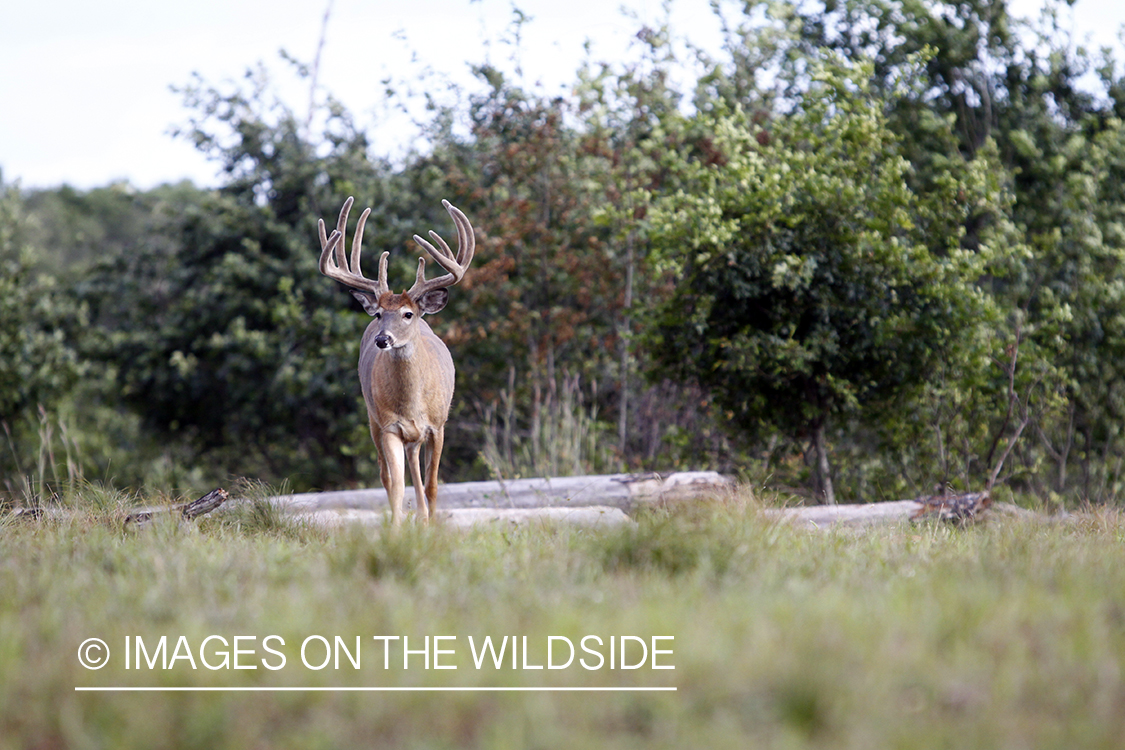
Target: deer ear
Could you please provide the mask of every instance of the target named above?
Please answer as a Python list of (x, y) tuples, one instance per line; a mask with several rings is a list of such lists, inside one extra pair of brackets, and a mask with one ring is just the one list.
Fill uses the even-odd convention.
[(364, 309), (370, 316), (374, 316), (378, 312), (380, 308), (374, 295), (368, 293), (355, 290), (351, 290), (352, 295), (360, 302)]
[(441, 311), (447, 304), (449, 295), (448, 290), (444, 288), (439, 288), (424, 293), (416, 302), (423, 313), (431, 314)]

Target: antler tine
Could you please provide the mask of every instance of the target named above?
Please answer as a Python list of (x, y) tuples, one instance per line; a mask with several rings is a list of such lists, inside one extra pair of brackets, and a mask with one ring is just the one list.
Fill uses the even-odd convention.
[(453, 219), (458, 229), (458, 252), (457, 263), (467, 268), (472, 261), (475, 250), (475, 236), (471, 224), (465, 214), (446, 200), (443, 200), (443, 204)]
[(389, 251), (385, 251), (381, 254), (378, 269), (378, 281), (383, 291), (379, 292), (380, 296), (387, 291), (389, 291), (389, 285), (387, 281), (387, 274), (388, 260), (390, 253)]
[(386, 280), (386, 260), (388, 253), (384, 253), (380, 261), (378, 278), (374, 280), (364, 277), (360, 268), (362, 236), (366, 220), (370, 213), (370, 208), (365, 210), (358, 221), (352, 248), (351, 264), (349, 269), (345, 250), (344, 239), (348, 215), (354, 199), (350, 196), (345, 202), (339, 215), (336, 228), (330, 236), (326, 236), (326, 228), (322, 219), (318, 223), (318, 232), (322, 247), (322, 252), (319, 265), (323, 274), (350, 287), (380, 296), (389, 290)]
[[(331, 236), (326, 234), (326, 228), (323, 219), (318, 219), (318, 232), (322, 250), (320, 265), (322, 273), (329, 275), (325, 269), (329, 267), (329, 259), (335, 251), (342, 234), (338, 229), (334, 229)], [(340, 265), (338, 254), (331, 266), (338, 269)]]
[[(363, 212), (357, 224), (353, 240), (350, 266), (352, 271), (362, 277), (362, 272), (360, 263), (361, 257), (361, 246), (364, 229), (366, 221), (371, 212), (371, 208), (366, 208)], [(385, 283), (385, 275), (383, 279)]]
[[(353, 266), (350, 270), (347, 264), (345, 255), (346, 251), (345, 241), (347, 220), (354, 201), (353, 197), (349, 196), (342, 207), (338, 219), (336, 230), (341, 235), (341, 239), (335, 250), (337, 268), (343, 268), (345, 272), (359, 271), (358, 266)], [(362, 273), (358, 274), (362, 277)]]
[(413, 299), (433, 289), (451, 286), (459, 282), (463, 277), (473, 257), (475, 248), (475, 238), (470, 222), (464, 214), (447, 200), (442, 200), (443, 205), (455, 223), (458, 235), (458, 250), (456, 257), (445, 241), (433, 229), (429, 233), (439, 247), (435, 246), (418, 235), (414, 235), (413, 239), (422, 246), (436, 263), (449, 273), (428, 281), (424, 281), (424, 258), (420, 258), (420, 262), (415, 284), (405, 294)]
[(422, 242), (436, 262), (445, 267), (445, 264), (435, 255), (440, 251), (441, 256), (448, 261), (455, 261), (455, 257), (452, 251), (442, 237), (432, 229), (427, 232), (431, 238), (436, 242), (438, 247), (436, 248), (423, 240)]
[(346, 200), (341, 209), (338, 219), (337, 226), (337, 230), (343, 235), (345, 231), (347, 219), (354, 201), (353, 197), (349, 196)]
[(330, 236), (325, 236), (323, 229), (323, 222), (321, 222), (320, 231), (322, 239), (322, 251), (319, 262), (319, 267), (322, 273), (331, 278), (339, 280), (338, 275), (340, 271), (339, 267), (332, 257), (341, 240), (341, 234), (335, 229)]

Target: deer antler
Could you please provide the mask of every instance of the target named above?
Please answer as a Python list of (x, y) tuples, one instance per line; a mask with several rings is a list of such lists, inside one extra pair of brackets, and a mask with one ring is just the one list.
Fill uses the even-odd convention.
[(456, 225), (458, 237), (458, 250), (455, 256), (447, 244), (435, 231), (431, 230), (428, 235), (439, 245), (436, 247), (418, 235), (414, 235), (413, 239), (422, 246), (436, 263), (449, 273), (427, 281), (424, 277), (425, 259), (420, 257), (415, 283), (405, 294), (408, 298), (417, 299), (429, 291), (454, 285), (461, 280), (472, 260), (475, 248), (475, 237), (473, 229), (465, 214), (446, 200), (441, 201)]
[(379, 297), (388, 292), (387, 275), (387, 259), (390, 252), (384, 252), (380, 258), (378, 279), (374, 280), (366, 278), (362, 273), (360, 265), (362, 237), (366, 220), (370, 213), (370, 208), (365, 209), (358, 221), (353, 240), (350, 269), (345, 255), (344, 237), (348, 215), (354, 199), (350, 196), (345, 202), (340, 212), (336, 228), (329, 237), (326, 233), (325, 222), (321, 219), (318, 223), (319, 236), (322, 248), (319, 264), (320, 271), (325, 275), (352, 288), (369, 292)]

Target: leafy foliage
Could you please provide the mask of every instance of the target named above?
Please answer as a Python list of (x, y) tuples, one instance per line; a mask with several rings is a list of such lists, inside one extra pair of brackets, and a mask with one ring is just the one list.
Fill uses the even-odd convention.
[(709, 128), (717, 155), (709, 162), (687, 162), (684, 189), (658, 203), (651, 221), (662, 257), (681, 277), (674, 294), (661, 308), (648, 345), (663, 374), (679, 379), (696, 379), (717, 395), (731, 422), (749, 432), (770, 424), (795, 437), (816, 436), (820, 446), (828, 419), (857, 416), (866, 421), (913, 396), (943, 359), (953, 356), (977, 322), (986, 319), (987, 301), (972, 282), (982, 273), (987, 257), (959, 248), (959, 233), (946, 234), (940, 245), (923, 231), (930, 222), (956, 227), (980, 209), (984, 179), (974, 184), (947, 178), (942, 191), (920, 196), (907, 185), (908, 163), (900, 156), (878, 99), (869, 88), (872, 65), (846, 66), (829, 57), (813, 64), (813, 83), (800, 110), (765, 127), (757, 126), (740, 110), (714, 118)]
[(16, 186), (0, 184), (0, 429), (3, 433), (0, 454), (0, 508), (37, 497), (47, 497), (74, 489), (83, 475), (83, 460), (78, 445), (72, 406), (73, 393), (82, 391), (93, 378), (89, 363), (83, 361), (73, 339), (85, 324), (84, 310), (76, 304), (66, 288), (45, 270), (44, 253), (37, 252), (36, 241), (42, 229)]
[[(366, 484), (376, 475), (353, 367), (364, 317), (352, 299), (316, 272), (315, 219), (331, 219), (349, 194), (373, 210), (365, 240), (369, 255), (392, 251), (392, 279), (409, 279), (415, 262), (411, 234), (448, 227), (439, 201), (446, 197), (468, 212), (478, 230), (478, 260), (434, 324), (458, 361), (458, 390), (446, 445), (445, 478), (626, 469), (719, 468), (806, 494), (827, 492), (833, 473), (848, 496), (875, 499), (931, 491), (935, 483), (980, 486), (1007, 456), (999, 482), (1051, 499), (1119, 499), (1125, 462), (1122, 273), (1125, 203), (1124, 85), (1112, 53), (1096, 58), (1070, 37), (1054, 0), (1037, 24), (1010, 16), (1006, 2), (835, 1), (718, 6), (727, 36), (722, 56), (679, 59), (672, 29), (643, 27), (631, 61), (583, 65), (572, 92), (558, 97), (524, 81), (517, 60), (478, 65), (478, 86), (459, 91), (386, 82), (388, 92), (426, 90), (420, 149), (393, 161), (380, 157), (349, 111), (317, 88), (303, 117), (274, 96), (265, 68), (219, 86), (195, 79), (181, 89), (190, 117), (178, 132), (215, 160), (225, 176), (216, 191), (180, 184), (139, 192), (121, 183), (94, 190), (9, 190), (4, 194), (0, 417), (25, 425), (13, 455), (30, 455), (46, 424), (65, 426), (86, 470), (121, 483), (191, 483), (232, 473), (291, 482), (295, 489)], [(704, 69), (691, 89), (677, 83), (695, 65)]]
[(51, 404), (72, 387), (80, 371), (77, 355), (66, 339), (64, 331), (69, 325), (67, 321), (78, 313), (51, 277), (39, 274), (32, 264), (32, 230), (21, 196), (16, 188), (0, 184), (0, 420), (8, 429), (46, 404)]
[(366, 142), (342, 113), (329, 119), (323, 157), (302, 133), (297, 117), (279, 104), (267, 109), (265, 91), (257, 88), (252, 96), (204, 88), (189, 88), (184, 95), (202, 113), (189, 130), (196, 143), (219, 158), (232, 179), (222, 191), (185, 194), (165, 229), (168, 242), (148, 245), (101, 263), (83, 285), (84, 297), (103, 333), (93, 355), (113, 366), (123, 397), (143, 414), (149, 427), (187, 442), (221, 471), (275, 477), (291, 475), (297, 487), (353, 482), (357, 475), (356, 455), (365, 430), (353, 372), (364, 318), (348, 310), (344, 296), (318, 275), (315, 221), (322, 208), (338, 204), (327, 174), (348, 174), (350, 182), (340, 187), (351, 192), (374, 168), (366, 160)]

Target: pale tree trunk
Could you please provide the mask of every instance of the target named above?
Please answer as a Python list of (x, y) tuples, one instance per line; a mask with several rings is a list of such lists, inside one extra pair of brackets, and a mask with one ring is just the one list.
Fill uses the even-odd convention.
[(621, 457), (625, 458), (628, 433), (629, 376), (631, 320), (634, 268), (634, 232), (629, 232), (626, 241), (625, 286), (623, 304), (623, 315), (619, 332), (620, 358), (620, 393), (618, 423), (618, 441)]
[(1072, 400), (1069, 409), (1069, 416), (1066, 440), (1058, 456), (1058, 468), (1057, 491), (1061, 493), (1065, 491), (1067, 478), (1067, 467), (1070, 451), (1073, 445), (1073, 440), (1075, 429), (1075, 417), (1076, 407)]
[(817, 473), (824, 504), (835, 506), (836, 502), (832, 480), (825, 437), (825, 426), (823, 421), (816, 425), (814, 432), (814, 439), (817, 462)]

